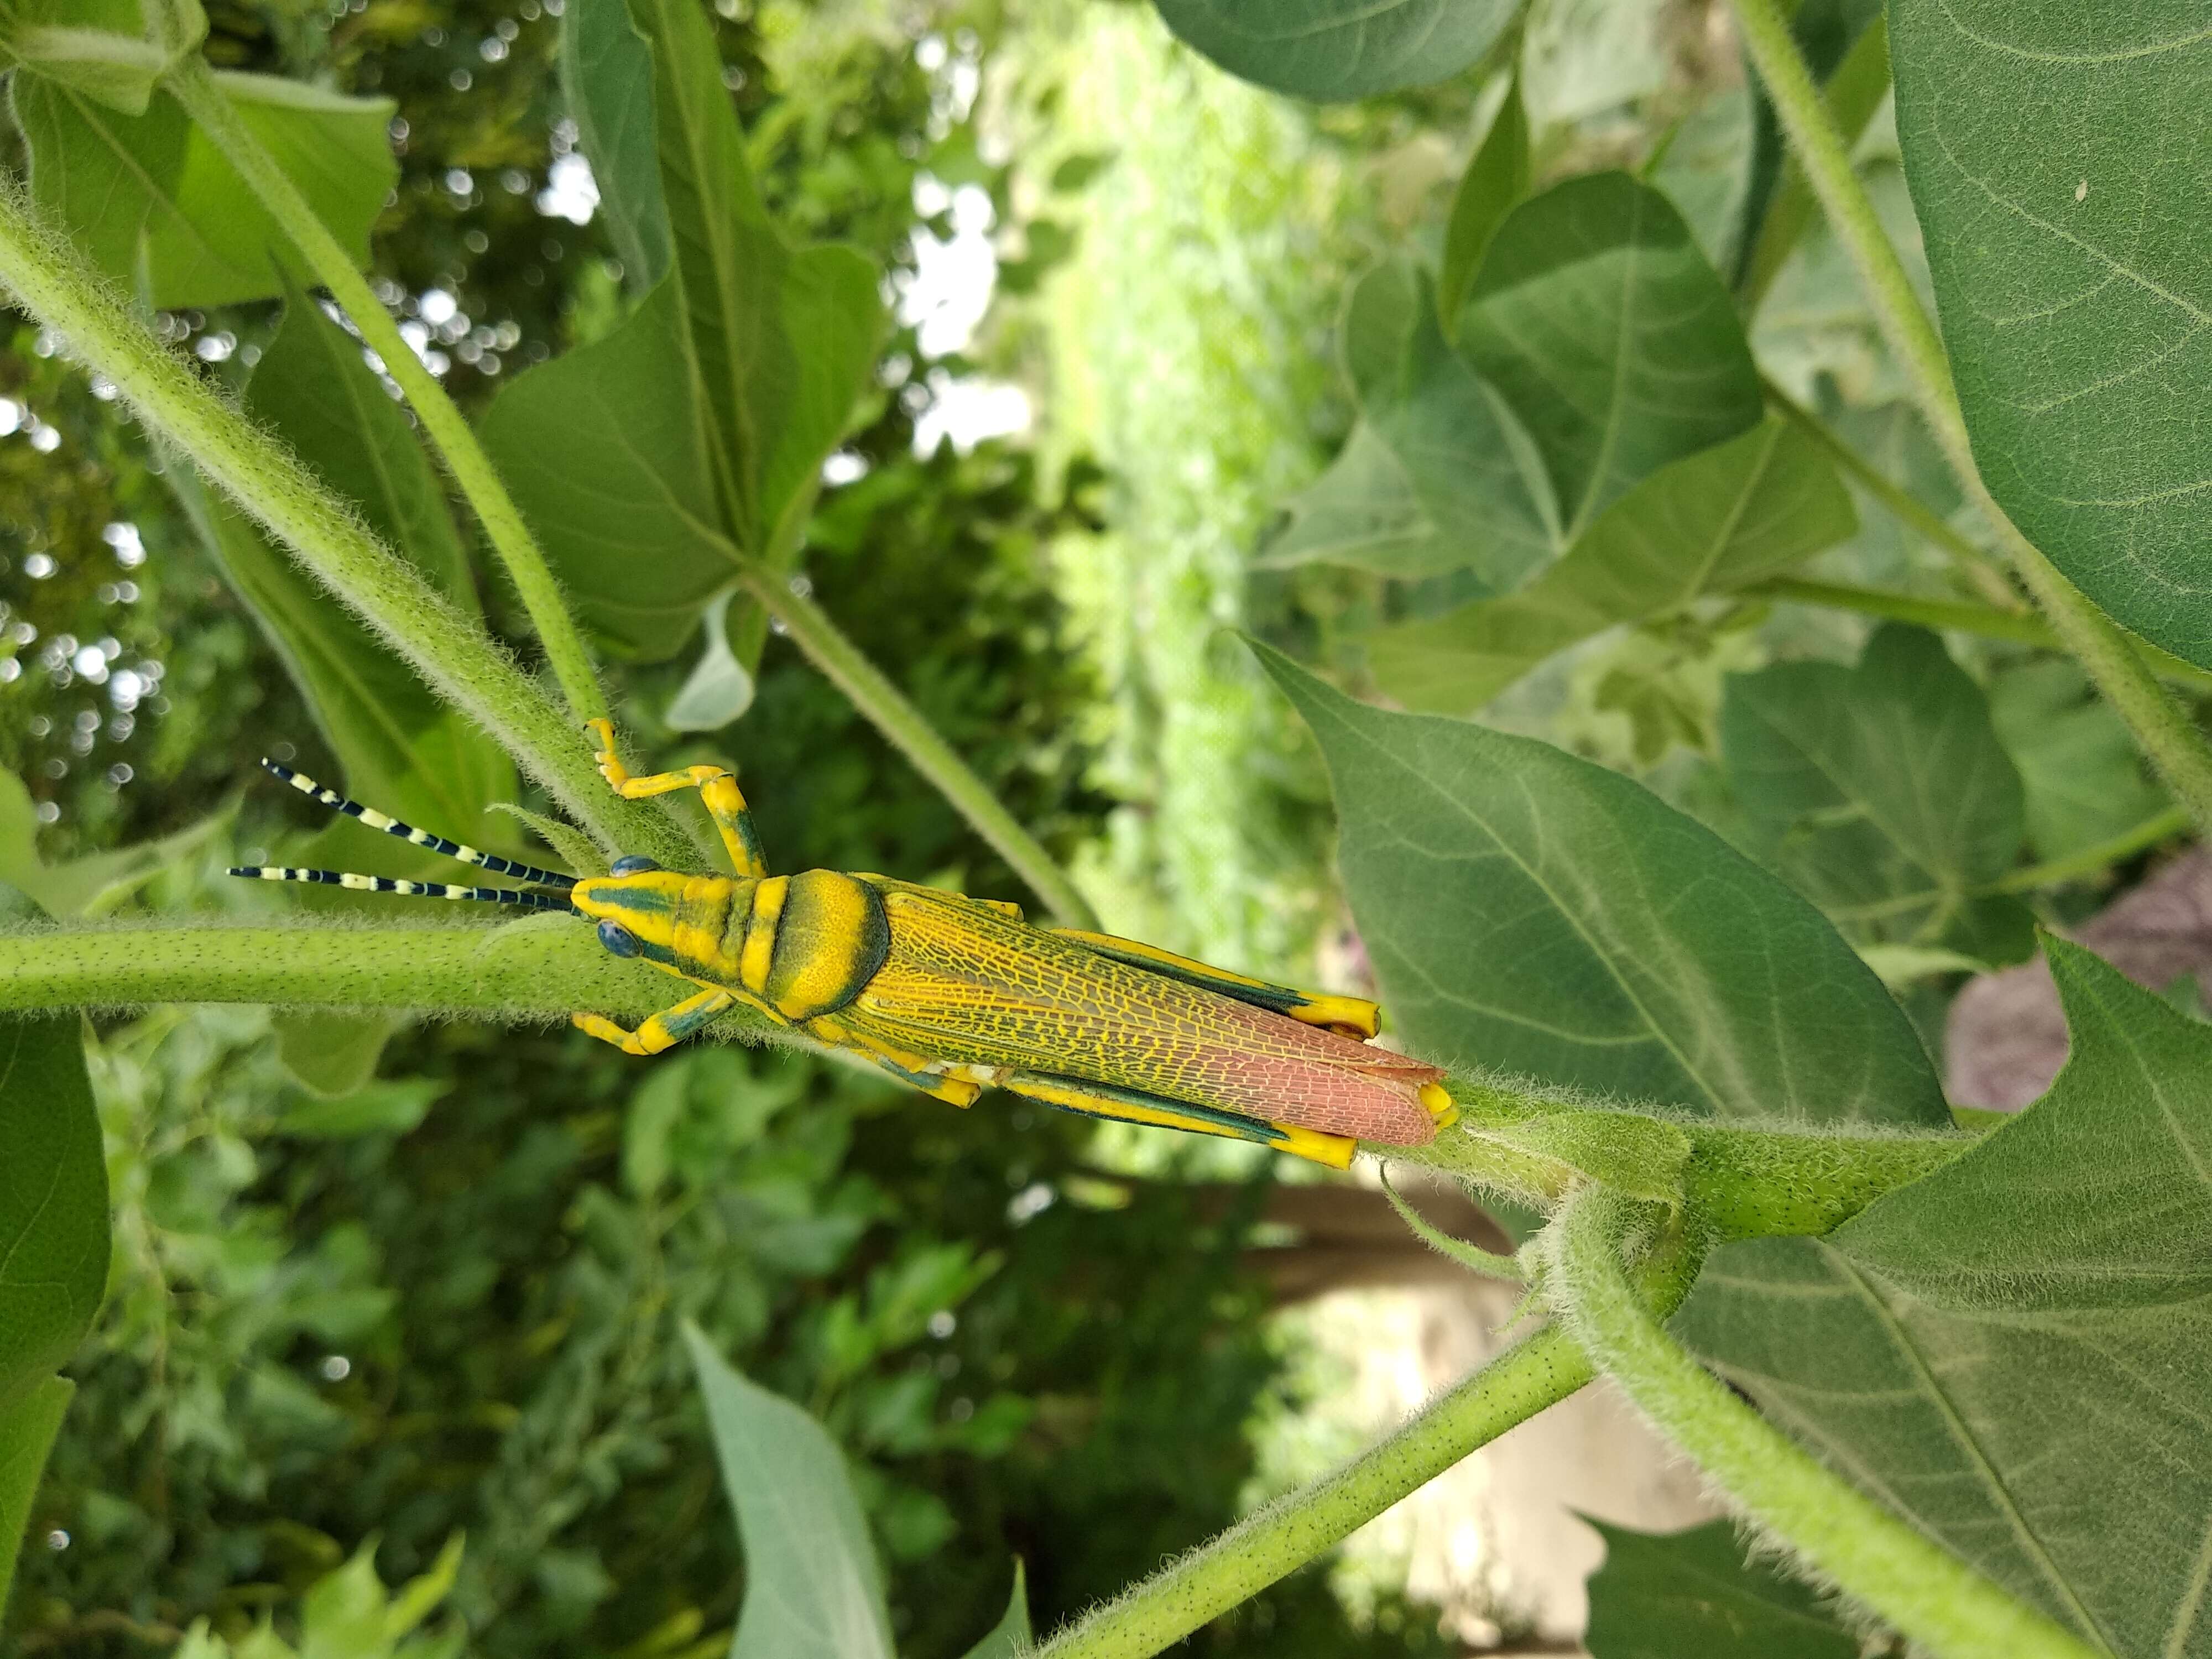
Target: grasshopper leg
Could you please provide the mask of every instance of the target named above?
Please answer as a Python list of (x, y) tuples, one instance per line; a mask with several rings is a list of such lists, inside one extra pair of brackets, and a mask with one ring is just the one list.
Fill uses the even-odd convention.
[(1000, 1086), (1027, 1098), (1077, 1114), (1254, 1141), (1337, 1170), (1348, 1168), (1357, 1143), (1352, 1138), (1197, 1106), (1134, 1090), (1033, 1072), (1014, 1072), (1000, 1079)]
[(981, 1094), (980, 1085), (966, 1078), (946, 1075), (933, 1069), (933, 1063), (925, 1056), (901, 1049), (861, 1033), (832, 1017), (820, 1016), (805, 1022), (802, 1029), (818, 1040), (865, 1057), (887, 1073), (922, 1092), (964, 1109), (972, 1105)]
[(740, 876), (758, 878), (769, 873), (758, 838), (736, 778), (725, 769), (702, 764), (678, 771), (641, 776), (629, 775), (616, 752), (611, 721), (599, 718), (586, 723), (596, 745), (594, 757), (601, 774), (612, 789), (627, 799), (642, 799), (696, 787), (717, 829), (735, 868)]
[(635, 1031), (627, 1030), (603, 1016), (581, 1012), (572, 1015), (572, 1024), (586, 1033), (635, 1055), (657, 1055), (690, 1036), (733, 1006), (737, 999), (726, 990), (707, 989), (645, 1020)]
[(1050, 927), (1046, 930), (1109, 958), (1183, 981), (1244, 1002), (1279, 1012), (1297, 1020), (1363, 1039), (1375, 1037), (1380, 1030), (1380, 1008), (1372, 1000), (1304, 991), (1239, 975), (1137, 941), (1073, 928)]

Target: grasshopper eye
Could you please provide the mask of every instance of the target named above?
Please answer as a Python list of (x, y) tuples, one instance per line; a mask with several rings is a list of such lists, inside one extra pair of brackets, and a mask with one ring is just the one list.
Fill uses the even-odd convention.
[(597, 927), (598, 936), (604, 948), (612, 954), (623, 957), (634, 957), (640, 954), (641, 947), (635, 935), (620, 923), (610, 918), (601, 920)]
[(619, 878), (639, 873), (658, 872), (663, 867), (649, 857), (634, 854), (623, 856), (615, 860), (610, 866), (610, 875)]

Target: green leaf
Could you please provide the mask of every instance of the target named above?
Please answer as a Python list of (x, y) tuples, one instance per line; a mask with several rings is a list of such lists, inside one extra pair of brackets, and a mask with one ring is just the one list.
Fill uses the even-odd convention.
[(2021, 848), (2025, 814), (2020, 776), (1996, 736), (1982, 690), (1952, 661), (1937, 635), (1893, 623), (1875, 631), (1856, 668), (1825, 662), (1790, 662), (1729, 679), (1719, 723), (1729, 781), (1761, 857), (1860, 939), (1953, 946), (1994, 962), (2015, 961), (2032, 951), (2032, 917), (2018, 900), (1975, 896), (2011, 867)]
[(1838, 1468), (2002, 1586), (2114, 1655), (2197, 1659), (2212, 1652), (2212, 1621), (2203, 1617), (2207, 1515), (2212, 1515), (2212, 1467), (2204, 1457), (2203, 1404), (2212, 1386), (2212, 1026), (2183, 1017), (2078, 946), (2045, 939), (2071, 1034), (2069, 1060), (2043, 1098), (1935, 1173), (1889, 1194), (1777, 1273), (1761, 1255), (1723, 1251), (1712, 1271), (1762, 1270), (1768, 1299), (1693, 1332), (1726, 1375)]
[(732, 649), (728, 635), (728, 614), (735, 590), (727, 591), (710, 601), (702, 618), (702, 649), (698, 661), (663, 717), (665, 725), (678, 732), (715, 732), (743, 715), (753, 702), (756, 681)]
[[(74, 1383), (60, 1376), (47, 1376), (10, 1402), (0, 1395), (0, 1615), (4, 1615), (17, 1559), (24, 1540), (29, 1514), (49, 1453), (74, 1390)], [(1017, 1565), (1017, 1595), (1021, 1589)]]
[(1531, 181), (1530, 137), (1517, 71), (1509, 78), (1505, 97), (1459, 182), (1447, 221), (1442, 263), (1437, 280), (1437, 308), (1442, 317), (1456, 321), (1492, 237), (1508, 213), (1528, 192)]
[(1889, 16), (1899, 136), (1958, 391), (1978, 466), (1992, 494), (2025, 534), (2097, 604), (2153, 642), (2202, 665), (2212, 665), (2212, 532), (2203, 507), (2212, 411), (2212, 279), (2198, 204), (2212, 164), (2212, 127), (2191, 116), (2212, 74), (2212, 39), (2197, 7), (2042, 9), (1991, 0), (1900, 0)]
[(58, 919), (97, 916), (112, 909), (160, 871), (189, 855), (227, 827), (232, 815), (228, 808), (166, 837), (48, 866), (36, 853), (36, 807), (27, 788), (12, 775), (0, 771), (0, 878), (33, 900), (47, 915)]
[(1496, 233), (1457, 324), (1459, 349), (1515, 411), (1532, 438), (1555, 487), (1570, 540), (1607, 507), (1658, 467), (1748, 430), (1763, 414), (1762, 390), (1729, 295), (1667, 198), (1624, 173), (1601, 173), (1567, 180), (1516, 208)]
[[(308, 281), (305, 262), (229, 164), (166, 94), (154, 98), (143, 115), (131, 116), (56, 80), (23, 76), (15, 84), (15, 109), (30, 148), (32, 194), (104, 272), (135, 287), (143, 270), (151, 304), (164, 308), (212, 306), (271, 297), (282, 292), (285, 275)], [(386, 131), (396, 106), (388, 100), (353, 99), (280, 77), (217, 71), (215, 78), (246, 125), (265, 147), (358, 266), (369, 264), (368, 231), (398, 176)]]
[(963, 1659), (1018, 1659), (1030, 1650), (1033, 1639), (1027, 1603), (1024, 1564), (1018, 1557), (1013, 1563), (1013, 1580), (1007, 1607), (999, 1624), (963, 1656)]
[(102, 1137), (84, 1061), (82, 1015), (73, 1011), (40, 1018), (12, 1018), (0, 1023), (0, 1422), (22, 1408), (25, 1397), (69, 1360), (88, 1330), (104, 1294), (110, 1256), (108, 1196)]
[(684, 1334), (705, 1400), (726, 1488), (735, 1508), (746, 1562), (746, 1589), (730, 1659), (890, 1659), (894, 1652), (882, 1577), (842, 1455), (822, 1428), (796, 1406), (748, 1381), (725, 1364), (697, 1327), (685, 1322)]
[(1899, 1006), (1824, 918), (1779, 881), (1632, 781), (1545, 744), (1459, 721), (1375, 710), (1345, 697), (1264, 647), (1261, 660), (1312, 727), (1329, 766), (1342, 825), (1341, 860), (1348, 895), (1395, 1022), (1415, 1053), (1723, 1116), (1947, 1124), (1940, 1089), (1922, 1047)]
[(1605, 1561), (1589, 1580), (1589, 1617), (1584, 1643), (1593, 1659), (1857, 1659), (1862, 1645), (1814, 1589), (1763, 1561), (1748, 1560), (1734, 1522), (1723, 1520), (1671, 1534), (1645, 1534), (1590, 1520), (1607, 1544)]
[(164, 52), (138, 32), (135, 15), (123, 31), (82, 27), (10, 23), (0, 51), (0, 63), (9, 63), (21, 76), (42, 77), (100, 106), (134, 116), (145, 112), (156, 82), (168, 67)]
[(1318, 101), (1347, 101), (1449, 79), (1487, 52), (1518, 10), (1518, 0), (1158, 0), (1162, 18), (1177, 36), (1230, 73), (1275, 91)]
[(627, 0), (570, 0), (561, 26), (560, 78), (581, 148), (599, 191), (599, 212), (623, 269), (623, 285), (634, 295), (643, 295), (661, 282), (672, 263), (670, 228), (659, 182), (658, 139), (653, 100), (654, 68), (650, 44), (634, 25)]
[(730, 584), (744, 554), (724, 520), (708, 448), (709, 431), (692, 402), (670, 392), (689, 383), (680, 290), (672, 278), (659, 286), (612, 334), (525, 373), (500, 392), (483, 422), (481, 435), (570, 592), (592, 622), (648, 660), (678, 652), (706, 603)]
[(372, 1133), (405, 1134), (422, 1124), (431, 1105), (450, 1091), (452, 1083), (441, 1079), (415, 1078), (368, 1083), (343, 1097), (307, 1101), (289, 1108), (278, 1116), (275, 1127), (279, 1133), (312, 1139), (348, 1139)]
[(1553, 653), (1619, 623), (1640, 620), (1762, 578), (1851, 534), (1856, 523), (1850, 499), (1821, 447), (1790, 424), (1771, 418), (1745, 434), (1661, 468), (1612, 505), (1565, 556), (1521, 591), (1496, 599), (1477, 601), (1439, 617), (1398, 625), (1368, 636), (1370, 661), (1378, 683), (1393, 698), (1413, 708), (1460, 714), (1469, 713)]
[(2018, 769), (2024, 786), (2027, 842), (2038, 860), (2055, 860), (2111, 840), (2154, 816), (2166, 804), (2166, 796), (2147, 775), (2140, 753), (2116, 712), (2095, 695), (2081, 669), (2067, 659), (2048, 658), (2012, 665), (1993, 676), (1989, 694), (1995, 729)]
[(275, 1021), (280, 1062), (294, 1079), (319, 1097), (336, 1098), (351, 1095), (370, 1081), (386, 1042), (402, 1022), (384, 1012), (357, 1014), (319, 1010), (279, 1015)]
[[(203, 538), (276, 645), (341, 763), (347, 791), (387, 811), (470, 842), (501, 842), (506, 828), (486, 808), (518, 790), (513, 761), (461, 714), (449, 708), (383, 643), (231, 504), (179, 467), (170, 479)], [(478, 608), (465, 556), (444, 504), (443, 491), (401, 410), (384, 392), (353, 338), (296, 290), (246, 392), (246, 411), (283, 437), (317, 474), (359, 508), (372, 530), (465, 612)]]
[(1449, 572), (1459, 564), (1458, 544), (1442, 536), (1424, 508), (1402, 463), (1372, 424), (1364, 419), (1357, 422), (1334, 461), (1320, 478), (1283, 504), (1288, 519), (1254, 563), (1260, 568), (1287, 568), (1316, 562), (1345, 564), (1393, 577), (1415, 579)]

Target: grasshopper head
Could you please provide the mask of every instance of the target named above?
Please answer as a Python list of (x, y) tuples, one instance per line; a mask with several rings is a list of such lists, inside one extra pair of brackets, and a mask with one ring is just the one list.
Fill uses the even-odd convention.
[(641, 957), (665, 964), (675, 962), (675, 940), (684, 890), (691, 878), (681, 872), (665, 871), (642, 857), (629, 856), (617, 860), (609, 876), (579, 879), (568, 895), (577, 912), (596, 920), (599, 941), (611, 953), (625, 957)]

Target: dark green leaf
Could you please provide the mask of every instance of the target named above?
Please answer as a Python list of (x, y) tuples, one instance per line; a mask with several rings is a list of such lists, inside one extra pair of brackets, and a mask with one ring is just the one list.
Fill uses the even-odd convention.
[(1953, 945), (1990, 961), (2016, 960), (2032, 951), (2032, 920), (2019, 901), (1975, 896), (2011, 867), (2020, 851), (2025, 819), (2021, 778), (1997, 738), (1982, 690), (1953, 662), (1936, 634), (1897, 623), (1877, 629), (1856, 666), (1793, 661), (1729, 679), (1719, 724), (1730, 781), (1762, 857), (1856, 936), (1867, 940)]
[(1890, 15), (1898, 129), (1962, 408), (1984, 480), (2017, 526), (2093, 599), (2146, 638), (2199, 665), (2212, 665), (2212, 535), (2203, 505), (2212, 418), (2212, 276), (2197, 210), (2212, 164), (2212, 126), (2191, 116), (2212, 74), (2212, 39), (2197, 7), (2039, 9), (1992, 0), (1903, 0)]
[(1158, 0), (1161, 15), (1175, 34), (1234, 75), (1273, 90), (1318, 101), (1350, 100), (1446, 80), (1479, 60), (1518, 11), (1517, 0)]
[(1055, 193), (1065, 194), (1080, 192), (1118, 160), (1117, 152), (1110, 151), (1080, 153), (1068, 156), (1054, 167), (1048, 182), (1048, 188)]
[(670, 392), (688, 383), (680, 291), (673, 279), (663, 283), (613, 334), (524, 374), (500, 393), (483, 422), (482, 436), (571, 593), (594, 623), (646, 659), (663, 659), (681, 650), (703, 605), (733, 580), (742, 552), (724, 526), (707, 443), (708, 431), (691, 401)]
[(107, 1183), (101, 1133), (84, 1063), (82, 1016), (74, 1012), (0, 1022), (0, 1421), (21, 1409), (27, 1395), (67, 1362), (89, 1328), (105, 1291), (110, 1254)]
[(1469, 713), (1547, 656), (1612, 626), (1656, 615), (1764, 577), (1853, 533), (1852, 506), (1823, 449), (1794, 427), (1771, 418), (1742, 436), (1661, 468), (1607, 509), (1566, 555), (1516, 593), (1472, 604), (1438, 618), (1399, 625), (1368, 637), (1370, 661), (1379, 684), (1395, 700), (1416, 709)]
[[(143, 267), (152, 304), (170, 309), (270, 298), (282, 291), (284, 272), (307, 281), (305, 264), (237, 173), (167, 95), (156, 95), (143, 116), (128, 115), (53, 80), (22, 76), (15, 89), (15, 110), (30, 148), (32, 192), (103, 271), (126, 284), (137, 284)], [(270, 152), (353, 259), (367, 266), (369, 228), (398, 178), (386, 131), (395, 106), (388, 100), (353, 99), (278, 77), (218, 72), (215, 77), (244, 122)]]
[(894, 1652), (881, 1573), (841, 1454), (823, 1430), (796, 1406), (750, 1382), (726, 1365), (696, 1327), (686, 1322), (684, 1332), (708, 1413), (725, 1487), (736, 1510), (745, 1556), (747, 1588), (730, 1659), (890, 1659)]
[(1723, 1520), (1671, 1534), (1644, 1534), (1590, 1521), (1607, 1546), (1604, 1564), (1589, 1579), (1589, 1616), (1584, 1643), (1593, 1659), (1859, 1659), (1860, 1642), (1812, 1589), (1763, 1562), (1748, 1561), (1735, 1523)]
[(662, 281), (672, 263), (669, 223), (660, 186), (651, 46), (632, 21), (628, 0), (571, 0), (561, 24), (561, 81), (582, 152), (589, 162), (600, 195), (599, 210), (623, 270), (623, 284), (632, 295), (644, 295)]
[(2212, 1366), (2212, 1027), (2179, 1014), (2077, 946), (2045, 944), (2071, 1030), (2068, 1063), (2041, 1100), (1936, 1173), (1887, 1195), (1824, 1242), (1801, 1247), (1791, 1273), (1732, 1246), (1715, 1268), (1739, 1261), (1767, 1279), (1768, 1301), (1754, 1304), (1739, 1272), (1738, 1318), (1696, 1323), (1699, 1344), (1767, 1410), (1885, 1502), (2004, 1587), (2112, 1654), (2150, 1659), (2200, 1659), (2212, 1650), (2203, 1595), (2212, 1486), (2203, 1418)]
[(75, 1389), (70, 1380), (49, 1376), (12, 1401), (0, 1395), (0, 1614), (4, 1614), (19, 1552), (25, 1539), (30, 1510), (50, 1449)]
[(420, 1125), (433, 1103), (450, 1091), (451, 1084), (441, 1079), (415, 1078), (369, 1083), (343, 1097), (310, 1101), (291, 1107), (280, 1115), (276, 1125), (278, 1133), (311, 1139), (346, 1139), (373, 1133), (405, 1134)]
[(1026, 1598), (1024, 1564), (1018, 1557), (1013, 1566), (1013, 1580), (1007, 1607), (999, 1624), (963, 1656), (963, 1659), (1018, 1659), (1030, 1650), (1032, 1636)]
[(1778, 881), (1630, 780), (1544, 744), (1458, 721), (1376, 710), (1351, 701), (1262, 647), (1261, 660), (1312, 726), (1329, 765), (1342, 823), (1342, 866), (1352, 907), (1396, 1025), (1415, 1052), (1720, 1115), (1947, 1124), (1937, 1082), (1911, 1025), (1877, 980), (1814, 909)]
[(2037, 860), (2057, 859), (2116, 837), (2163, 811), (2167, 799), (2147, 775), (2140, 752), (2112, 706), (2096, 696), (2082, 671), (2069, 659), (2052, 658), (2015, 664), (1994, 675), (1990, 688), (1990, 711), (1997, 733), (2019, 770), (2024, 787), (2027, 842)]
[(1406, 356), (1419, 319), (1423, 302), (1421, 266), (1410, 258), (1385, 258), (1362, 273), (1347, 291), (1336, 341), (1339, 366), (1355, 397), (1364, 404), (1388, 405), (1403, 374)]
[[(471, 723), (441, 702), (387, 647), (231, 505), (180, 470), (171, 480), (206, 542), (282, 653), (342, 765), (348, 791), (401, 817), (468, 842), (504, 842), (506, 825), (485, 814), (489, 804), (517, 792), (514, 763)], [(247, 391), (246, 410), (286, 440), (318, 475), (359, 508), (372, 530), (466, 612), (478, 608), (466, 558), (445, 507), (443, 492), (403, 411), (383, 391), (353, 338), (296, 291)]]
[(1442, 318), (1456, 320), (1492, 239), (1510, 210), (1528, 193), (1531, 180), (1530, 139), (1518, 73), (1510, 78), (1505, 96), (1481, 144), (1476, 149), (1456, 188), (1446, 227), (1443, 258), (1437, 281), (1437, 308)]
[(1603, 173), (1571, 179), (1518, 206), (1496, 232), (1458, 323), (1458, 345), (1485, 378), (1495, 385), (1531, 435), (1556, 489), (1569, 538), (1579, 534), (1607, 506), (1659, 466), (1745, 432), (1762, 416), (1762, 392), (1729, 295), (1666, 198), (1623, 173)]

